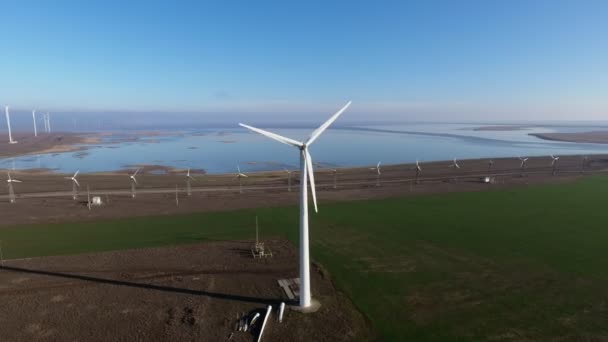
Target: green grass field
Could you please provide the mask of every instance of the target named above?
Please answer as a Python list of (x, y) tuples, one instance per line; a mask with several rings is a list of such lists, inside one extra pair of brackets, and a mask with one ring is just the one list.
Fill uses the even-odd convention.
[[(608, 216), (605, 197), (608, 193), (608, 177), (591, 177), (572, 184), (532, 186), (515, 190), (444, 194), (361, 202), (321, 203), (319, 214), (311, 214), (311, 241), (313, 258), (329, 269), (335, 282), (370, 320), (380, 339), (389, 341), (462, 340), (585, 340), (608, 339)], [(282, 235), (297, 243), (297, 207), (287, 207), (166, 217), (152, 217), (101, 222), (38, 226), (23, 226), (0, 230), (4, 258), (77, 253), (253, 237), (254, 214), (259, 215), (263, 235)]]

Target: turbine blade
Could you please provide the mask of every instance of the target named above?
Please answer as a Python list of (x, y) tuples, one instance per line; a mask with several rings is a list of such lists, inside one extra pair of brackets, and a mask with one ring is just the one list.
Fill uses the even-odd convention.
[(21, 183), (22, 181), (14, 179), (12, 179), (11, 182), (14, 182)]
[(297, 141), (277, 134), (250, 126), (245, 124), (239, 123), (239, 125), (250, 130), (267, 137), (282, 143), (285, 144), (297, 147), (302, 147), (303, 143)]
[(315, 212), (318, 212), (318, 210), (316, 198), (316, 191), (315, 186), (314, 173), (311, 155), (310, 154), (307, 149), (305, 149), (306, 167), (309, 175), (308, 176), (309, 181), (311, 188), (311, 190)]
[(73, 177), (76, 178), (79, 173), (79, 170), (77, 170), (74, 175)]
[(312, 133), (310, 137), (306, 143), (306, 145), (310, 145), (311, 144), (330, 126), (341, 114), (351, 105), (352, 101), (351, 100), (324, 123)]
[(74, 178), (73, 180), (77, 186), (77, 187), (81, 187), (80, 186), (77, 180)]
[(138, 183), (135, 177), (133, 175), (132, 180), (133, 180), (135, 184), (139, 184)]

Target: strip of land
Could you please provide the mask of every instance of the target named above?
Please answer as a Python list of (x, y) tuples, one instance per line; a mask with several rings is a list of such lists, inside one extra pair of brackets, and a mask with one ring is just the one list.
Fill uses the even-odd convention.
[(18, 142), (15, 144), (9, 144), (7, 140), (0, 142), (0, 157), (9, 157), (33, 154), (59, 153), (66, 152), (86, 150), (86, 145), (92, 145), (100, 143), (100, 136), (92, 134), (68, 133), (63, 133), (59, 132), (49, 134), (45, 133), (41, 133), (36, 137), (30, 134), (22, 133), (17, 133), (12, 137)]
[(530, 133), (529, 135), (537, 137), (541, 139), (555, 141), (571, 142), (580, 143), (589, 143), (608, 144), (608, 131), (592, 131), (588, 132), (564, 133)]

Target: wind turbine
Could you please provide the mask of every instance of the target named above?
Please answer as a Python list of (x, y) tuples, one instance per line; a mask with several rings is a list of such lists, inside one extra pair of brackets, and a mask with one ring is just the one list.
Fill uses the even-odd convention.
[(451, 163), (450, 167), (456, 169), (460, 169), (460, 167), (458, 163), (457, 158), (454, 158), (452, 164)]
[(47, 125), (48, 132), (50, 135), (51, 131), (51, 129), (50, 114), (48, 112), (46, 113)]
[(523, 176), (524, 174), (527, 163), (527, 162), (529, 158), (525, 157), (527, 158), (518, 157), (521, 162), (520, 168), (521, 170), (521, 175)]
[(241, 172), (239, 164), (237, 164), (237, 168), (238, 174), (237, 172), (236, 178), (238, 178), (239, 184), (239, 192), (241, 193), (243, 192), (242, 185), (242, 178), (247, 178), (249, 177), (245, 174)]
[(587, 157), (586, 155), (582, 157), (581, 172), (584, 172), (585, 170), (586, 165), (588, 161), (588, 155)]
[(380, 169), (381, 162), (378, 162), (376, 167), (373, 167), (369, 169), (372, 171), (376, 171), (376, 177), (377, 179), (376, 186), (380, 186), (380, 181), (381, 171), (381, 167)]
[(415, 181), (417, 185), (419, 182), (419, 177), (422, 171), (422, 169), (419, 163), (419, 160), (416, 160), (416, 169), (415, 167), (416, 175), (416, 179)]
[(335, 169), (331, 169), (331, 170), (333, 173), (333, 188), (336, 189), (337, 189), (337, 180), (338, 170), (334, 168)]
[(491, 158), (488, 162), (488, 172), (492, 170), (490, 169), (492, 169), (494, 165), (494, 162)]
[(351, 102), (349, 102), (318, 128), (314, 131), (306, 142), (301, 142), (270, 132), (242, 124), (241, 126), (279, 142), (295, 147), (299, 150), (300, 158), (300, 308), (305, 309), (311, 307), (310, 276), (309, 243), (308, 214), (308, 181), (310, 181), (311, 190), (315, 212), (318, 211), (316, 200), (316, 196), (312, 158), (308, 150), (308, 147), (350, 106)]
[(10, 204), (11, 203), (15, 203), (16, 199), (12, 183), (21, 183), (22, 181), (14, 179), (11, 178), (10, 172), (7, 172), (8, 176), (7, 183), (9, 191)]
[(89, 212), (91, 209), (91, 200), (89, 186), (87, 183), (87, 205)]
[(36, 110), (32, 110), (33, 125), (34, 129), (35, 137), (37, 137), (37, 133), (36, 118), (35, 116)]
[(551, 165), (553, 170), (552, 171), (553, 175), (556, 175), (557, 173), (557, 165), (560, 158), (559, 156), (557, 157), (553, 156), (555, 155), (550, 155), (550, 156), (552, 160)]
[(136, 185), (138, 184), (136, 179), (136, 175), (137, 175), (140, 169), (138, 167), (134, 173), (129, 175), (131, 183), (131, 192), (132, 198), (135, 198), (136, 196)]
[(9, 106), (7, 105), (5, 105), (5, 114), (7, 123), (9, 138), (9, 143), (11, 144), (15, 144), (18, 142), (14, 140), (13, 141), (11, 130), (10, 117), (9, 110)]
[(72, 177), (64, 177), (64, 179), (67, 179), (72, 181), (72, 194), (73, 200), (76, 200), (77, 198), (77, 189), (79, 186), (79, 184), (77, 180), (77, 176), (79, 172), (79, 170), (78, 169)]
[(191, 196), (192, 192), (191, 191), (191, 181), (194, 180), (195, 180), (193, 176), (191, 176), (190, 172), (190, 168), (188, 168), (186, 176), (187, 195), (187, 196)]
[(284, 170), (287, 174), (288, 181), (287, 185), (288, 183), (288, 192), (291, 192), (291, 181), (292, 171), (288, 170), (289, 169), (284, 168)]

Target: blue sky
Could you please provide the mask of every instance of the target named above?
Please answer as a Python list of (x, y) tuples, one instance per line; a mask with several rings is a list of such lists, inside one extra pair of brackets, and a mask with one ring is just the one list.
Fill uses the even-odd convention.
[(451, 120), (488, 119), (607, 119), (608, 108), (608, 1), (223, 1), (180, 2), (122, 1), (8, 1), (1, 4), (0, 39), (2, 49), (0, 60), (0, 101), (21, 109), (42, 108), (54, 111), (117, 111), (289, 113), (314, 113), (332, 111), (351, 98), (354, 102), (352, 111), (361, 115), (392, 118)]

